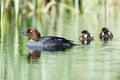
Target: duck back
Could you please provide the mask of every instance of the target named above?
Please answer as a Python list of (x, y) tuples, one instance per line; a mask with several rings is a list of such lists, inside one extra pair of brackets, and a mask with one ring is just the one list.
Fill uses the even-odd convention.
[(30, 40), (28, 43), (28, 46), (34, 46), (47, 47), (65, 47), (63, 48), (71, 47), (75, 45), (76, 44), (72, 43), (73, 42), (64, 38), (52, 36), (43, 36), (45, 37), (41, 37), (39, 41)]

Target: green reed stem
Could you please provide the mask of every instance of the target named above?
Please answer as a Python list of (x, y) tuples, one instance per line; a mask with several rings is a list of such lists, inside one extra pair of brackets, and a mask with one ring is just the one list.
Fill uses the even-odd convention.
[(3, 53), (2, 55), (3, 51), (3, 42), (2, 44), (3, 40), (3, 15), (4, 9), (4, 5), (3, 1), (5, 0), (1, 0), (1, 24), (0, 28), (2, 29), (0, 29), (1, 31), (0, 35), (1, 33), (1, 44), (0, 49), (1, 47), (0, 52), (0, 65), (1, 63), (0, 70), (0, 76), (1, 80), (3, 80), (4, 67), (3, 62)]
[[(19, 46), (18, 42), (19, 38), (18, 40), (18, 33), (19, 35), (18, 31), (19, 23), (18, 24), (19, 20), (19, 17), (18, 19), (19, 15), (19, 0), (15, 0), (14, 3), (15, 1), (15, 31), (14, 36), (15, 34), (14, 41), (14, 66), (18, 65), (18, 62), (17, 64), (19, 57), (18, 44)], [(14, 68), (14, 73), (13, 71), (14, 75), (14, 78), (17, 79), (16, 77), (19, 77), (18, 74), (15, 74), (18, 69), (15, 67)]]

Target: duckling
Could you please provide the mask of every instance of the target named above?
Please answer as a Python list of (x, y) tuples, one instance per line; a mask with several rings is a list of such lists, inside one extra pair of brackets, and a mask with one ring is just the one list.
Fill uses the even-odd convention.
[(81, 33), (80, 37), (79, 38), (80, 42), (84, 45), (87, 45), (91, 43), (91, 42), (94, 38), (87, 30), (83, 30)]
[(106, 27), (105, 27), (101, 29), (101, 34), (100, 32), (99, 36), (102, 41), (107, 41), (112, 39), (113, 37), (112, 31), (111, 33)]

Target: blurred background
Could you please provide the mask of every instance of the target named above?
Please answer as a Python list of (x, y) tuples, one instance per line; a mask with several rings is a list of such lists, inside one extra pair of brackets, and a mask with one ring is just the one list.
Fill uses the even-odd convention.
[[(57, 80), (111, 80), (120, 80), (120, 47), (120, 32), (120, 0), (1, 0), (0, 3), (0, 40), (0, 80)], [(89, 31), (94, 37), (94, 42), (87, 46), (82, 46), (74, 47), (70, 49), (63, 52), (35, 52), (34, 58), (37, 58), (37, 60), (31, 60), (31, 54), (26, 45), (29, 39), (25, 36), (21, 35), (20, 33), (30, 27), (37, 28), (40, 32), (42, 36), (57, 36), (64, 37), (71, 40), (75, 41), (75, 43), (80, 43), (79, 38), (81, 31), (85, 29)], [(106, 27), (114, 34), (114, 39), (106, 44), (103, 44), (99, 39), (99, 34), (102, 27)]]

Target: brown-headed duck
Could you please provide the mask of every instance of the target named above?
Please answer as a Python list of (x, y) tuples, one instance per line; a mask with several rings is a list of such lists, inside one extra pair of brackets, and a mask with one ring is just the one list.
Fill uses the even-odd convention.
[(99, 36), (102, 41), (107, 41), (112, 39), (113, 38), (113, 34), (105, 27), (103, 29), (102, 27), (101, 34), (100, 32)]
[(80, 41), (83, 45), (87, 45), (91, 43), (91, 42), (94, 38), (87, 30), (83, 30), (80, 35), (79, 39)]
[(28, 31), (23, 32), (23, 34), (28, 36), (31, 40), (29, 41), (27, 45), (29, 47), (30, 46), (37, 47), (35, 46), (42, 47), (48, 47), (46, 48), (53, 47), (66, 48), (72, 47), (73, 46), (77, 44), (75, 44), (70, 40), (60, 37), (52, 36), (47, 36), (41, 37), (41, 35), (37, 29), (33, 28), (29, 28), (29, 29), (26, 30)]

